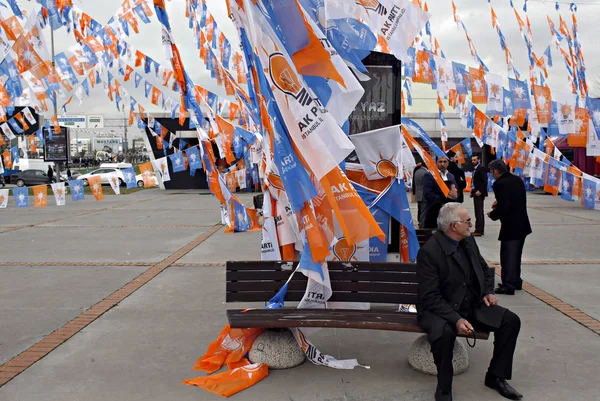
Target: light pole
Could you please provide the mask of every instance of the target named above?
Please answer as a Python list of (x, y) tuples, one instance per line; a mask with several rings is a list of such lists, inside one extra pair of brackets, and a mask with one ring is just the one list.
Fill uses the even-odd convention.
[[(52, 27), (50, 27), (51, 39), (52, 66), (55, 73), (55, 52), (54, 39), (54, 35)], [(68, 161), (70, 150), (70, 140), (68, 135), (68, 131), (69, 130), (65, 129), (65, 147), (67, 147), (68, 145), (69, 151), (65, 150), (67, 160), (66, 163), (68, 167)], [(55, 162), (55, 172), (56, 182), (60, 182), (60, 161)], [(57, 110), (57, 96), (56, 91), (54, 95), (53, 108), (54, 114), (58, 119)], [(53, 125), (50, 129), (54, 129)]]

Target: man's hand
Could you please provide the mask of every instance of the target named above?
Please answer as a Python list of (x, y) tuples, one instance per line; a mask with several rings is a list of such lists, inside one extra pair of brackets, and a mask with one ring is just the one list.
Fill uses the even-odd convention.
[(491, 218), (491, 214), (492, 212), (491, 211), (487, 213), (487, 216)]
[(457, 321), (456, 326), (458, 334), (459, 335), (469, 335), (474, 332), (474, 328), (473, 327), (466, 319), (462, 318)]
[(495, 294), (489, 294), (485, 296), (484, 295), (483, 300), (484, 304), (488, 307), (493, 306), (498, 304), (498, 300)]
[(481, 196), (481, 193), (478, 189), (475, 193), (475, 196)]

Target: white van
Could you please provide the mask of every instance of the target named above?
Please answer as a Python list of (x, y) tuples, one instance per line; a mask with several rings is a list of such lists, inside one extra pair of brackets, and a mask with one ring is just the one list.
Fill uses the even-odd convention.
[[(18, 164), (17, 164), (19, 170), (23, 171), (33, 169), (38, 170), (47, 171), (49, 165), (52, 166), (53, 170), (56, 170), (54, 162), (47, 162), (42, 159), (30, 159), (20, 158)], [(17, 167), (12, 167), (16, 169)]]

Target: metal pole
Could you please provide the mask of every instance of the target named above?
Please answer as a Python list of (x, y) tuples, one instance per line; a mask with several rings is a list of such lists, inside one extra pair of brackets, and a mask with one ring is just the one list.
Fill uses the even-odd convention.
[[(50, 27), (51, 37), (52, 65), (55, 69), (55, 52), (54, 39), (54, 35), (52, 27)], [(60, 182), (60, 162), (55, 162), (55, 172), (56, 182)], [(57, 116), (57, 99), (55, 93), (53, 105), (54, 115)], [(68, 144), (69, 150), (67, 153), (67, 164), (68, 160), (70, 151), (70, 138), (68, 138), (68, 131), (66, 131), (66, 141)], [(54, 130), (54, 127), (49, 128)]]

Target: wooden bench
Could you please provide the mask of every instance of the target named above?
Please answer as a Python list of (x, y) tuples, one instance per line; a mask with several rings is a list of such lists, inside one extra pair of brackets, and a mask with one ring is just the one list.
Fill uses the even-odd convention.
[[(324, 327), (387, 330), (421, 333), (423, 331), (418, 327), (416, 314), (397, 311), (400, 304), (416, 304), (418, 285), (416, 275), (417, 264), (361, 262), (329, 262), (328, 267), (333, 293), (329, 301), (350, 302), (368, 302), (373, 304), (370, 310), (334, 309), (298, 309), (294, 308), (272, 309), (237, 309), (227, 310), (227, 315), (231, 328), (279, 328), (302, 327)], [(283, 285), (297, 266), (297, 262), (245, 261), (228, 261), (226, 265), (226, 302), (265, 302), (272, 298)], [(305, 293), (307, 279), (301, 272), (297, 272), (289, 283), (285, 301), (300, 301)], [(478, 331), (475, 336), (480, 339), (488, 339), (488, 333)]]

